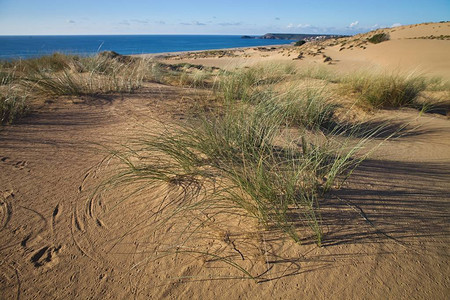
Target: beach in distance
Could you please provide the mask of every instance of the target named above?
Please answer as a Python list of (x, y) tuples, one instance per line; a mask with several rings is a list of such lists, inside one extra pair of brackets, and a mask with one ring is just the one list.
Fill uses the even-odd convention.
[(263, 46), (289, 44), (293, 43), (293, 40), (266, 39), (247, 39), (243, 38), (239, 35), (76, 35), (74, 36), (0, 36), (0, 60), (19, 58), (23, 59), (51, 54), (55, 52), (78, 55), (91, 55), (103, 51), (114, 51), (124, 55), (135, 54), (206, 50), (228, 48)]

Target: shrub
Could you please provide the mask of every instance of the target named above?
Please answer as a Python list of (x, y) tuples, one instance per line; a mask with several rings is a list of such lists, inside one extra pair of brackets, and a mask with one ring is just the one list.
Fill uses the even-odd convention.
[(284, 92), (276, 92), (270, 89), (259, 92), (254, 94), (251, 99), (251, 103), (258, 103), (258, 108), (263, 110), (267, 113), (272, 113), (275, 118), (285, 121), (288, 126), (299, 126), (308, 129), (313, 130), (332, 131), (336, 124), (333, 117), (336, 107), (327, 100), (323, 93), (323, 89), (315, 87), (301, 87), (289, 85)]
[(22, 84), (38, 93), (46, 95), (76, 95), (74, 96), (114, 92), (132, 92), (140, 87), (150, 71), (149, 65), (146, 60), (140, 60), (136, 62), (124, 63), (101, 56), (80, 59), (72, 61), (70, 68), (64, 70), (59, 72), (51, 72), (39, 71), (22, 78)]
[(27, 109), (27, 96), (22, 92), (12, 87), (8, 87), (8, 89), (0, 94), (0, 124), (10, 124), (16, 119), (22, 116), (26, 113)]
[[(179, 199), (174, 199), (174, 211), (199, 210), (217, 208), (228, 211), (238, 209), (249, 217), (254, 218), (267, 228), (278, 228), (299, 243), (304, 237), (299, 232), (299, 224), (303, 224), (313, 232), (317, 243), (322, 244), (322, 234), (319, 201), (324, 194), (334, 183), (337, 176), (354, 167), (360, 160), (350, 160), (361, 144), (349, 148), (345, 142), (336, 143), (332, 138), (320, 141), (306, 135), (298, 137), (291, 137), (284, 132), (290, 117), (285, 111), (274, 113), (273, 109), (279, 109), (262, 102), (253, 106), (229, 106), (221, 116), (172, 127), (168, 131), (158, 135), (151, 135), (141, 139), (129, 150), (114, 153), (124, 164), (125, 168), (105, 184), (105, 188), (122, 184), (141, 182), (145, 186), (161, 185), (174, 190), (184, 190)], [(169, 218), (178, 218), (172, 214)]]
[(305, 44), (307, 42), (303, 40), (300, 40), (298, 41), (293, 45), (296, 46), (301, 46)]
[(222, 74), (216, 79), (217, 83), (215, 87), (217, 91), (219, 91), (227, 101), (240, 100), (246, 101), (250, 99), (253, 93), (262, 86), (274, 85), (297, 73), (297, 70), (293, 64), (263, 64), (248, 68), (244, 68), (231, 72), (226, 72)]
[(22, 72), (24, 76), (37, 72), (56, 72), (64, 70), (68, 68), (71, 61), (79, 58), (76, 56), (65, 55), (60, 53), (53, 53), (55, 54), (40, 57), (38, 58), (33, 58), (24, 60), (20, 60), (15, 62), (14, 63), (18, 71)]
[(408, 76), (396, 75), (370, 75), (358, 74), (349, 77), (344, 80), (351, 89), (357, 94), (359, 102), (361, 105), (376, 108), (395, 108), (405, 106), (410, 106), (414, 105), (420, 93), (425, 90), (427, 85), (425, 79), (421, 77), (417, 77), (412, 75)]
[(389, 35), (385, 33), (378, 33), (380, 34), (376, 34), (369, 38), (367, 40), (372, 43), (377, 44), (390, 39)]

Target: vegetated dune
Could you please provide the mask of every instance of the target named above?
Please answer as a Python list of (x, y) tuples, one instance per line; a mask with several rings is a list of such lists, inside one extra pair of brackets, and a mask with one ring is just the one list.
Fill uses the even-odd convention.
[[(442, 76), (450, 79), (450, 60), (447, 55), (450, 51), (450, 22), (430, 23), (401, 26), (393, 28), (379, 29), (370, 33), (360, 34), (353, 37), (327, 40), (322, 42), (312, 42), (296, 48), (287, 46), (269, 47), (260, 47), (269, 51), (258, 51), (258, 48), (250, 48), (246, 50), (230, 50), (231, 55), (221, 57), (206, 55), (201, 53), (189, 55), (181, 54), (170, 58), (169, 62), (173, 60), (220, 67), (233, 68), (244, 65), (250, 65), (271, 59), (280, 61), (291, 60), (298, 57), (299, 53), (303, 53), (302, 58), (294, 61), (297, 65), (305, 67), (311, 65), (323, 65), (331, 70), (347, 72), (363, 69), (373, 71), (373, 70), (399, 72), (414, 72), (422, 74)], [(389, 40), (378, 44), (372, 44), (366, 40), (372, 36), (381, 33), (389, 34)], [(324, 63), (325, 56), (331, 57), (331, 61)]]
[[(341, 63), (343, 68), (351, 68), (355, 66), (369, 65), (377, 67), (383, 70), (423, 73), (429, 75), (436, 75), (450, 78), (450, 59), (447, 57), (450, 50), (450, 22), (445, 23), (438, 23), (426, 24), (403, 26), (387, 29), (378, 30), (369, 34), (358, 35), (352, 39), (355, 46), (352, 48), (339, 51), (339, 46), (331, 47), (326, 53), (337, 60), (339, 65)], [(367, 43), (364, 45), (365, 49), (357, 46), (358, 42), (379, 33), (385, 33), (389, 35), (389, 40), (376, 44)]]
[[(450, 203), (450, 122), (445, 114), (445, 105), (428, 113), (416, 109), (415, 102), (407, 102), (411, 107), (382, 109), (359, 107), (364, 90), (327, 73), (303, 73), (290, 66), (243, 68), (232, 74), (226, 86), (211, 90), (220, 71), (211, 68), (212, 79), (199, 72), (200, 66), (179, 65), (171, 66), (161, 65), (159, 72), (185, 70), (165, 78), (155, 77), (119, 94), (79, 89), (76, 96), (40, 95), (30, 115), (0, 129), (0, 286), (2, 298), (97, 299), (183, 299), (188, 298), (255, 299), (446, 299), (450, 286), (448, 257), (450, 241), (449, 223)], [(256, 108), (242, 111), (250, 115), (260, 106), (257, 101), (289, 87), (303, 85), (318, 93), (307, 94), (307, 99), (326, 99), (343, 106), (337, 113), (362, 122), (361, 130), (381, 128), (365, 145), (374, 151), (350, 176), (342, 186), (334, 186), (320, 201), (320, 217), (323, 239), (319, 248), (313, 233), (294, 210), (291, 225), (302, 234), (299, 244), (290, 237), (282, 226), (263, 226), (241, 209), (205, 201), (198, 211), (196, 199), (201, 199), (222, 183), (209, 168), (198, 169), (196, 165), (176, 164), (155, 170), (150, 164), (139, 170), (140, 163), (152, 161), (156, 144), (144, 145), (141, 140), (160, 134), (169, 137), (165, 141), (176, 142), (176, 126), (203, 130), (198, 116), (213, 116), (217, 107), (217, 121), (225, 114), (223, 98)], [(348, 38), (346, 49), (339, 51), (341, 41), (327, 41), (323, 44), (260, 50), (236, 50), (236, 56), (216, 58), (217, 53), (203, 53), (197, 58), (186, 58), (186, 54), (164, 60), (174, 64), (185, 61), (228, 67), (239, 62), (249, 65), (264, 61), (288, 61), (299, 66), (318, 65), (343, 72), (360, 68), (370, 71), (373, 65), (388, 68), (400, 60), (399, 44), (412, 42), (437, 43), (433, 51), (441, 53), (450, 40), (404, 40), (399, 38), (428, 34), (433, 27), (448, 29), (448, 22), (390, 29), (391, 40), (353, 50), (360, 41), (379, 32)], [(271, 156), (280, 157), (289, 149), (303, 148), (303, 154), (316, 148), (302, 140), (285, 149), (279, 139)], [(293, 115), (283, 133), (314, 135), (314, 130), (301, 131), (302, 125), (298, 125)], [(423, 56), (422, 65), (437, 65), (429, 73), (445, 75), (449, 70), (434, 62), (435, 56)], [(322, 130), (322, 126), (332, 126), (324, 116), (313, 122), (321, 122), (317, 133), (321, 139), (334, 131)], [(165, 184), (148, 186), (154, 177), (162, 176), (176, 172)], [(412, 56), (400, 64), (400, 71), (418, 68)], [(444, 94), (446, 100), (448, 89), (426, 91), (419, 81), (417, 93)], [(195, 161), (198, 166), (216, 158), (199, 155)], [(398, 58), (376, 57), (381, 47)], [(400, 80), (401, 87), (416, 88), (416, 81), (408, 85)], [(259, 123), (243, 122), (252, 128), (262, 128)], [(173, 208), (192, 208), (187, 215)], [(316, 184), (321, 186), (330, 178), (318, 178)], [(323, 55), (332, 57), (332, 64), (324, 63)], [(123, 175), (127, 184), (113, 184)], [(172, 144), (158, 145), (170, 153)], [(127, 65), (128, 75), (136, 72), (132, 65)], [(305, 112), (293, 111), (303, 118), (309, 118)], [(274, 98), (282, 103), (285, 92)], [(342, 134), (336, 137), (342, 143), (347, 137)], [(336, 158), (327, 156), (322, 165)], [(218, 165), (233, 175), (227, 165)], [(253, 173), (244, 173), (243, 178), (252, 178)], [(294, 60), (302, 50), (304, 58)], [(202, 176), (215, 180), (201, 182)], [(122, 82), (119, 91), (130, 85)], [(298, 100), (298, 93), (287, 100)]]

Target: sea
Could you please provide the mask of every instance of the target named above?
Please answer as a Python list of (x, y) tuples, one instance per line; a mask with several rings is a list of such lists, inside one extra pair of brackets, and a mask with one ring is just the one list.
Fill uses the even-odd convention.
[(244, 39), (237, 35), (75, 35), (69, 36), (0, 36), (0, 60), (24, 59), (49, 55), (57, 52), (61, 53), (86, 56), (95, 54), (102, 51), (114, 51), (123, 55), (155, 53), (162, 53), (184, 51), (206, 50), (241, 47), (267, 46), (285, 44), (289, 44), (294, 41), (288, 40), (256, 39)]

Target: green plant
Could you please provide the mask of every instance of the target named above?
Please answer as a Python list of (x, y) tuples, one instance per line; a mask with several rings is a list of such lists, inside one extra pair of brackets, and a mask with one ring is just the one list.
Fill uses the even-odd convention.
[(337, 125), (333, 117), (337, 106), (328, 101), (324, 94), (323, 88), (313, 87), (301, 87), (292, 85), (285, 88), (284, 92), (277, 92), (271, 89), (267, 89), (253, 94), (250, 100), (253, 103), (258, 103), (256, 109), (262, 110), (266, 113), (271, 113), (275, 118), (286, 121), (286, 125), (299, 127), (314, 130), (332, 131)]
[(386, 33), (378, 33), (380, 34), (376, 34), (366, 40), (369, 41), (371, 43), (377, 44), (390, 39), (389, 35)]
[(215, 87), (223, 96), (226, 101), (231, 101), (238, 100), (247, 101), (255, 91), (262, 86), (273, 85), (279, 83), (296, 74), (297, 70), (293, 64), (263, 64), (251, 67), (239, 69), (232, 72), (225, 72), (218, 76), (216, 80), (217, 83)]
[(425, 90), (427, 86), (426, 81), (423, 77), (419, 77), (412, 75), (407, 76), (399, 75), (383, 75), (355, 74), (344, 79), (345, 87), (349, 87), (352, 91), (356, 93), (358, 100), (361, 105), (373, 108), (393, 108), (414, 105), (420, 93)]
[(79, 58), (76, 56), (65, 55), (60, 53), (53, 53), (55, 54), (40, 57), (38, 58), (32, 58), (24, 60), (20, 60), (13, 62), (17, 70), (26, 76), (33, 73), (38, 72), (56, 72), (64, 70), (68, 68), (71, 61)]
[(304, 135), (292, 137), (286, 134), (287, 114), (273, 113), (264, 102), (253, 107), (241, 106), (229, 107), (222, 116), (172, 127), (161, 135), (151, 135), (138, 141), (130, 150), (113, 153), (127, 166), (104, 186), (140, 182), (146, 186), (165, 185), (170, 189), (181, 189), (183, 199), (173, 200), (176, 206), (172, 211), (199, 210), (217, 208), (239, 209), (247, 216), (255, 219), (266, 228), (278, 228), (299, 243), (303, 238), (299, 232), (299, 225), (306, 225), (314, 233), (316, 242), (320, 245), (322, 241), (321, 221), (319, 203), (324, 194), (334, 183), (338, 176), (356, 165), (359, 160), (351, 160), (352, 156), (360, 149), (362, 143), (357, 143), (350, 147), (345, 143), (336, 141), (332, 138), (318, 139)]
[(81, 61), (82, 70), (79, 69), (80, 65), (60, 72), (37, 72), (26, 77), (22, 78), (22, 84), (38, 93), (46, 95), (76, 95), (74, 96), (114, 92), (132, 92), (141, 86), (147, 74), (147, 65), (144, 60), (136, 63), (122, 63), (115, 61), (109, 62), (105, 62), (103, 58), (86, 58)]
[(9, 86), (7, 90), (0, 93), (0, 124), (11, 124), (13, 121), (22, 116), (27, 112), (27, 95), (22, 91), (20, 91), (13, 87)]
[(301, 46), (305, 44), (307, 42), (303, 40), (300, 40), (298, 41), (293, 45), (296, 46)]

